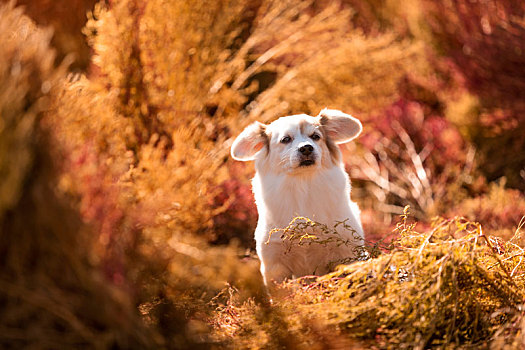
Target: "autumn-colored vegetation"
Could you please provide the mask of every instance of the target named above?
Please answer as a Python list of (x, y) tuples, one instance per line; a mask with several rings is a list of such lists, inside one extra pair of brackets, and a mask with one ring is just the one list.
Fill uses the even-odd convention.
[[(518, 348), (525, 345), (523, 308), (525, 276), (523, 227), (525, 211), (525, 159), (524, 128), (525, 5), (519, 1), (387, 1), (248, 0), (202, 1), (121, 0), (97, 3), (77, 0), (71, 8), (55, 8), (46, 1), (7, 3), (0, 6), (0, 191), (0, 347), (191, 348), (400, 348), (469, 347)], [(252, 237), (257, 217), (249, 182), (254, 168), (232, 161), (228, 151), (234, 137), (253, 120), (266, 122), (290, 113), (315, 114), (323, 107), (337, 108), (361, 118), (365, 131), (355, 142), (341, 148), (353, 185), (352, 197), (361, 207), (367, 245), (366, 259), (337, 269), (329, 275), (284, 282), (270, 303), (259, 274)], [(301, 230), (286, 230), (291, 243)]]

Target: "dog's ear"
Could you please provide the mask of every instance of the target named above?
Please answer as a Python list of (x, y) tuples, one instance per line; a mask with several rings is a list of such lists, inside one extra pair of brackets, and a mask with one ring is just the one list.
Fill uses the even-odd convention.
[(254, 122), (245, 128), (241, 134), (235, 139), (231, 148), (231, 154), (234, 159), (242, 161), (254, 160), (256, 153), (268, 144), (268, 135), (265, 133), (266, 125), (259, 122)]
[(326, 132), (332, 141), (338, 144), (346, 143), (357, 137), (362, 132), (362, 125), (359, 120), (338, 110), (327, 109), (325, 108), (319, 113), (320, 123), (324, 127)]

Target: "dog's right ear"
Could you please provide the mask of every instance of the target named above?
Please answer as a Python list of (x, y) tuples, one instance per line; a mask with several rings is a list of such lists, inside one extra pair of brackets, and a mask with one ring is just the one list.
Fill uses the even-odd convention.
[(244, 129), (244, 130), (235, 140), (231, 148), (231, 154), (234, 159), (241, 161), (249, 161), (255, 159), (256, 153), (264, 147), (268, 145), (268, 136), (265, 131), (266, 129), (266, 125), (259, 122), (254, 122)]

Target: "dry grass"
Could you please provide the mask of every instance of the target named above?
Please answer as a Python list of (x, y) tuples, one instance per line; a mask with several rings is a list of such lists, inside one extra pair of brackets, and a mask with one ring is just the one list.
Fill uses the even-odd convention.
[[(418, 233), (408, 221), (406, 210), (397, 226), (399, 237), (390, 251), (364, 261), (339, 266), (334, 272), (322, 277), (309, 277), (285, 282), (281, 288), (281, 297), (274, 299), (274, 307), (282, 325), (299, 341), (293, 348), (306, 348), (323, 342), (315, 336), (320, 329), (335, 339), (343, 339), (348, 343), (367, 344), (382, 348), (418, 348), (441, 347), (450, 348), (480, 346), (505, 343), (512, 344), (520, 341), (519, 331), (512, 336), (504, 336), (522, 317), (521, 305), (525, 280), (524, 250), (515, 243), (521, 233), (521, 226), (511, 241), (505, 242), (486, 234), (479, 224), (462, 218), (436, 219), (428, 232)], [(273, 333), (277, 331), (260, 318), (261, 308), (252, 302), (241, 303), (236, 300), (235, 291), (231, 291), (226, 303), (217, 308), (216, 331), (219, 338), (229, 340), (234, 347), (270, 348), (275, 345)]]

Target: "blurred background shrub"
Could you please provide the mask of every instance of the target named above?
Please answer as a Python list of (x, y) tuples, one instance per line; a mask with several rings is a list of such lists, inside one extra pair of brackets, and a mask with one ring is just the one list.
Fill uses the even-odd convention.
[(56, 54), (55, 63), (60, 63), (65, 57), (69, 55), (73, 62), (69, 65), (69, 69), (75, 71), (84, 71), (90, 66), (90, 49), (85, 38), (82, 34), (82, 28), (85, 26), (87, 19), (86, 13), (92, 9), (97, 0), (73, 0), (67, 2), (67, 6), (63, 3), (58, 1), (40, 0), (2, 0), (1, 3), (12, 3), (23, 8), (26, 15), (30, 17), (38, 25), (53, 28), (53, 33), (50, 44), (55, 50)]
[(56, 159), (60, 158), (60, 152), (52, 147), (47, 129), (43, 124), (44, 113), (48, 110), (52, 97), (59, 88), (66, 66), (54, 67), (55, 52), (49, 48), (50, 32), (40, 29), (18, 9), (9, 5), (0, 7), (0, 29), (3, 34), (0, 40), (0, 279), (0, 316), (2, 320), (2, 331), (0, 335), (0, 348), (38, 347), (43, 348), (70, 347), (95, 347), (102, 348), (119, 347), (140, 348), (153, 346), (156, 342), (153, 333), (148, 330), (132, 308), (132, 304), (126, 294), (104, 281), (99, 271), (92, 263), (90, 247), (94, 238), (83, 224), (78, 213), (56, 189), (58, 179)]

